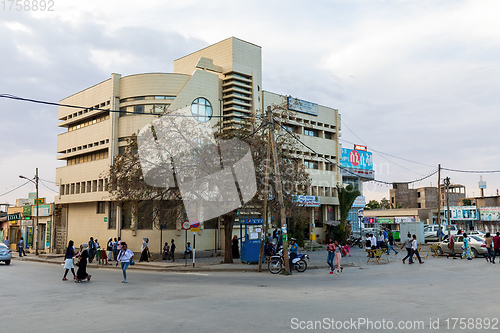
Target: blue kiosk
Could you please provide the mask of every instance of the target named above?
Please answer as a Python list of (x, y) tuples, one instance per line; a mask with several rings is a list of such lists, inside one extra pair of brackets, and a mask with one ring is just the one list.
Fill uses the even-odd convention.
[[(261, 240), (263, 219), (248, 219), (240, 218), (240, 227), (241, 261), (247, 263), (247, 264), (258, 263), (259, 259), (259, 253)], [(264, 262), (266, 256), (262, 255), (262, 261)], [(244, 230), (244, 238), (243, 235), (243, 228)]]

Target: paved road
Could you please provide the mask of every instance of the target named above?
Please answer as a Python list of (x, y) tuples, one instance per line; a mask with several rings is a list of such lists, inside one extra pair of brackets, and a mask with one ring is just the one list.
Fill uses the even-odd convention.
[[(430, 258), (422, 265), (403, 265), (399, 259), (384, 265), (365, 264), (358, 267), (346, 267), (341, 275), (329, 275), (326, 270), (318, 269), (288, 276), (249, 272), (164, 272), (129, 270), (128, 284), (122, 284), (121, 272), (117, 270), (91, 268), (92, 282), (77, 284), (70, 281), (62, 282), (63, 266), (16, 260), (9, 266), (0, 265), (0, 324), (2, 331), (31, 332), (222, 332), (287, 332), (297, 328), (314, 327), (328, 329), (332, 319), (336, 321), (353, 321), (357, 332), (385, 332), (389, 329), (367, 329), (366, 325), (359, 325), (364, 319), (372, 322), (373, 328), (391, 323), (395, 329), (401, 322), (411, 329), (393, 331), (418, 332), (484, 332), (476, 326), (460, 331), (458, 322), (452, 330), (453, 319), (446, 323), (446, 318), (500, 318), (498, 308), (499, 292), (495, 282), (500, 270), (500, 265), (487, 264), (482, 258), (471, 261), (440, 258)], [(440, 320), (439, 330), (430, 330), (430, 320)], [(420, 329), (414, 329), (413, 325), (425, 325)], [(355, 258), (363, 257), (360, 251)], [(500, 330), (500, 323), (495, 326)]]

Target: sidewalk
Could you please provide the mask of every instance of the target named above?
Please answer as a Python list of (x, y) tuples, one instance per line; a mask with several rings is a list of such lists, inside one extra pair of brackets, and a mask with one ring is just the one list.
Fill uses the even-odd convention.
[[(178, 259), (174, 262), (163, 260), (144, 262), (139, 263), (137, 259), (134, 264), (127, 269), (155, 271), (204, 272), (225, 272), (229, 271), (236, 272), (256, 272), (258, 268), (258, 264), (248, 264), (242, 263), (240, 259), (234, 259), (234, 264), (224, 264), (222, 256), (214, 257), (196, 258), (195, 267), (193, 267), (192, 259), (188, 259), (186, 264), (184, 259)], [(364, 249), (360, 249), (357, 247), (351, 249), (351, 257), (347, 256), (343, 257), (341, 263), (342, 267), (360, 267), (364, 266), (377, 265), (376, 263), (367, 263), (367, 255)], [(327, 270), (328, 266), (326, 260), (327, 256), (326, 249), (319, 249), (312, 251), (305, 249), (299, 252), (301, 253), (308, 254), (310, 258), (307, 269), (322, 269)], [(64, 261), (64, 254), (41, 254), (38, 256), (32, 254), (19, 258), (17, 253), (13, 253), (12, 259), (15, 260), (29, 261), (54, 264), (61, 265)], [(108, 266), (98, 265), (95, 260), (87, 266), (92, 269), (120, 269), (120, 265), (116, 267), (116, 261), (110, 261)], [(397, 247), (398, 255), (389, 254), (389, 264), (396, 262), (400, 264), (402, 259), (406, 254), (406, 250), (401, 250)], [(424, 255), (427, 253), (428, 246), (422, 245), (422, 251)], [(267, 264), (262, 263), (262, 271), (267, 271)]]

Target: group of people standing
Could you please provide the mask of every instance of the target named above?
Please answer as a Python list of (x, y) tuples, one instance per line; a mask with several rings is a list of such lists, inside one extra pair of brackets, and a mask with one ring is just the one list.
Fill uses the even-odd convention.
[(101, 248), (97, 238), (95, 240), (91, 236), (88, 245), (88, 263), (92, 263), (94, 259), (100, 264), (106, 265), (110, 265), (108, 261), (116, 261), (118, 254), (121, 249), (122, 244), (121, 237), (115, 238), (114, 239), (110, 237), (107, 242), (105, 248)]
[[(90, 263), (92, 258), (95, 253), (91, 251), (88, 243), (81, 244), (78, 253), (75, 248), (74, 242), (70, 239), (65, 255), (64, 269), (65, 269), (62, 281), (67, 281), (68, 272), (71, 270), (74, 279), (77, 283), (85, 281), (90, 281), (91, 277), (87, 272), (87, 263)], [(116, 267), (120, 261), (124, 280), (121, 283), (127, 283), (127, 279), (126, 270), (130, 264), (134, 264), (132, 258), (134, 254), (131, 250), (129, 250), (126, 243), (120, 241), (120, 249), (117, 254), (116, 259)], [(79, 267), (75, 275), (75, 265)], [(78, 261), (75, 263), (75, 258)]]

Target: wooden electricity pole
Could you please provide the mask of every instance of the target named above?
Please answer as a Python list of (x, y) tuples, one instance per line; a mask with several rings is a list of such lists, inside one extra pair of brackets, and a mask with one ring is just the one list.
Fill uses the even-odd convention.
[(438, 166), (438, 185), (437, 183), (438, 189), (437, 191), (438, 195), (438, 202), (437, 200), (438, 206), (437, 215), (438, 233), (438, 241), (441, 242), (441, 221), (440, 217), (441, 209), (440, 210), (441, 202), (440, 181), (440, 172), (441, 168), (439, 163)]
[(262, 264), (262, 260), (264, 244), (267, 236), (266, 236), (268, 228), (267, 208), (268, 194), (269, 169), (270, 150), (271, 134), (271, 125), (268, 121), (268, 138), (266, 163), (265, 172), (265, 181), (263, 211), (263, 230), (261, 238), (258, 267), (258, 272), (261, 272)]
[(275, 174), (275, 184), (278, 196), (279, 203), (280, 207), (280, 216), (282, 229), (283, 245), (283, 255), (285, 267), (285, 273), (290, 273), (290, 268), (288, 256), (287, 233), (287, 226), (286, 219), (285, 210), (282, 192), (282, 186), (279, 169), (277, 152), (274, 133), (274, 121), (272, 117), (271, 107), (268, 106), (268, 118), (270, 129), (271, 141), (272, 147), (273, 159)]

